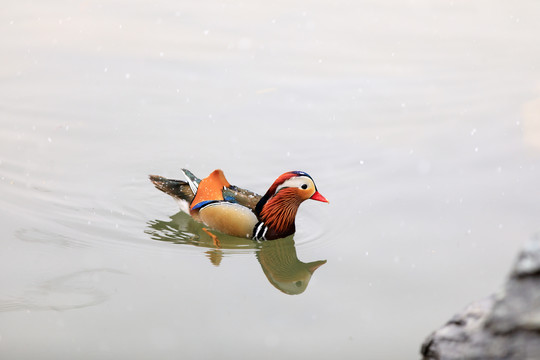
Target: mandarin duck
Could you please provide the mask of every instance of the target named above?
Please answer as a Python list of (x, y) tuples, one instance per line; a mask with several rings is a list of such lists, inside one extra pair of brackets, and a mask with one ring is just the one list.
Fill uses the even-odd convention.
[(215, 170), (207, 177), (201, 180), (194, 175), (188, 170), (182, 169), (187, 181), (169, 179), (155, 175), (150, 175), (150, 179), (157, 188), (171, 196), (178, 202), (180, 209), (188, 214), (195, 220), (204, 224), (210, 228), (229, 235), (257, 240), (270, 240), (287, 237), (295, 232), (295, 218), (299, 206), (303, 201), (310, 199), (329, 203), (327, 199), (319, 193), (311, 176), (304, 172), (298, 171), (287, 172), (278, 177), (263, 196), (230, 184), (225, 177), (223, 171)]

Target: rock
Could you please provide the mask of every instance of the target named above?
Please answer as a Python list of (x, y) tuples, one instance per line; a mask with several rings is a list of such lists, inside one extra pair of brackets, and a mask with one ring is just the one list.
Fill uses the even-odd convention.
[(497, 360), (540, 359), (540, 237), (534, 237), (525, 244), (502, 291), (496, 294), (471, 304), (455, 316), (445, 325), (428, 336), (422, 345), (421, 352), (424, 360), (483, 359)]

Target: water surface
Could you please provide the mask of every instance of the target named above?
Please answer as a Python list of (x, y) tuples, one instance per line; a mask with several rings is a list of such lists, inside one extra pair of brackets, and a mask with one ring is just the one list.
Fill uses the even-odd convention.
[[(502, 283), (521, 244), (539, 230), (540, 194), (540, 46), (538, 42), (540, 5), (531, 0), (513, 4), (483, 1), (341, 2), (328, 3), (207, 1), (110, 2), (6, 1), (0, 17), (0, 165), (0, 357), (8, 359), (137, 359), (158, 358), (415, 359), (422, 339), (467, 303), (496, 291)], [(299, 210), (295, 236), (268, 244), (224, 237), (219, 246), (147, 180), (148, 173), (177, 178), (184, 167), (202, 177), (221, 167), (231, 183), (263, 194), (278, 175), (289, 170), (308, 171), (329, 203), (305, 202)]]

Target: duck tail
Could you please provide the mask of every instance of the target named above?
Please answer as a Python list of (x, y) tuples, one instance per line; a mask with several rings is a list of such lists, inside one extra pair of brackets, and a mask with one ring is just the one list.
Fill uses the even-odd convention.
[(183, 200), (189, 203), (193, 200), (194, 194), (191, 189), (188, 183), (184, 181), (180, 180), (170, 179), (157, 175), (149, 175), (149, 178), (152, 182), (156, 188), (178, 200)]

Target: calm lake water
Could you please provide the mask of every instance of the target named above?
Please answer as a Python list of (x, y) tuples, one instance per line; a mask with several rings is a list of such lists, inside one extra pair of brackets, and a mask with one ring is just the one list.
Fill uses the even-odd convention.
[[(522, 243), (540, 230), (540, 4), (536, 1), (353, 1), (349, 2), (121, 1), (4, 1), (0, 21), (0, 358), (4, 359), (277, 359), (417, 359), (422, 339), (464, 306), (500, 288)], [(176, 203), (151, 185), (148, 173), (180, 178), (183, 166), (201, 177), (221, 167), (231, 183), (263, 194), (278, 175), (289, 170), (308, 171), (330, 204), (309, 201), (300, 206), (295, 237), (266, 243), (223, 237), (218, 249), (198, 225), (179, 212)]]

